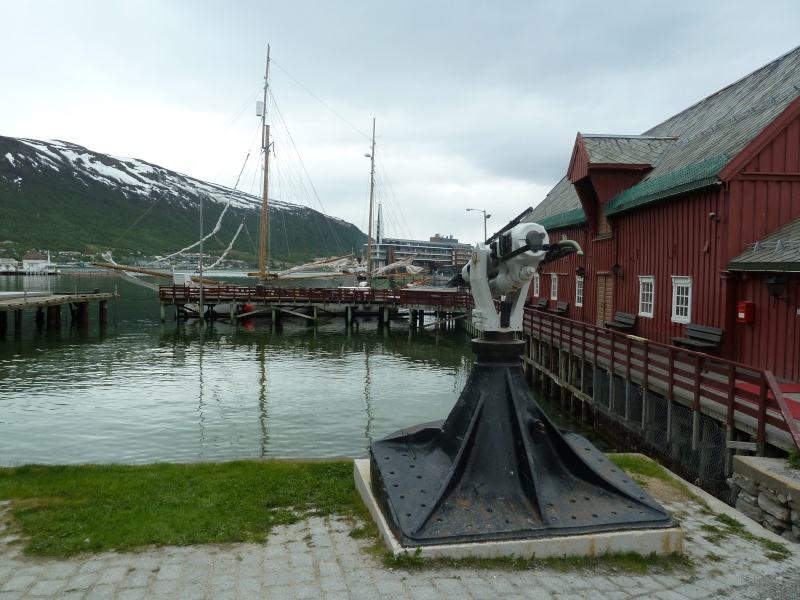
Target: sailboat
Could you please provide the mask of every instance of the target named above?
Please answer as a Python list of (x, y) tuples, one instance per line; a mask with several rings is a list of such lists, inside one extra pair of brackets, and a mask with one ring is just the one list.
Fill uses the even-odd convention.
[(261, 118), (263, 165), (262, 205), (261, 210), (259, 265), (257, 272), (249, 272), (248, 276), (260, 278), (264, 282), (275, 282), (279, 280), (300, 279), (307, 279), (311, 277), (310, 273), (314, 273), (313, 277), (325, 277), (319, 271), (331, 271), (330, 276), (336, 276), (345, 265), (353, 262), (353, 254), (319, 260), (270, 274), (269, 211), (269, 157), (271, 144), (270, 139), (270, 125), (267, 119), (267, 102), (269, 83), (270, 47), (268, 47), (263, 100), (256, 103), (256, 115)]
[[(373, 212), (375, 192), (375, 137), (376, 119), (373, 120), (371, 153), (367, 155), (371, 160), (370, 169), (369, 222), (366, 261), (356, 262), (353, 253), (324, 259), (278, 271), (272, 271), (270, 251), (270, 202), (269, 198), (270, 180), (270, 154), (274, 148), (272, 144), (267, 102), (269, 96), (270, 50), (268, 46), (263, 92), (263, 99), (256, 102), (256, 116), (260, 118), (262, 163), (263, 173), (259, 236), (258, 270), (246, 274), (258, 279), (260, 284), (271, 286), (297, 286), (301, 281), (307, 285), (309, 280), (339, 279), (340, 287), (356, 287), (362, 290), (372, 288), (372, 279), (388, 277), (386, 266), (383, 270), (373, 270)], [(183, 273), (167, 273), (137, 269), (118, 265), (109, 257), (108, 262), (99, 265), (134, 273), (170, 277), (174, 286), (198, 287), (201, 295), (205, 287), (219, 284), (203, 278), (202, 241), (214, 235), (219, 229), (223, 211), (214, 230), (204, 236), (202, 222), (202, 199), (199, 204), (201, 209), (199, 277), (190, 277)], [(227, 315), (239, 312), (240, 307), (217, 305), (212, 313)], [(198, 244), (194, 244), (168, 256), (168, 258), (191, 249)], [(187, 306), (190, 314), (197, 314), (199, 306)], [(354, 285), (343, 285), (345, 280), (353, 281)], [(258, 312), (259, 307), (254, 305), (251, 312)], [(225, 255), (235, 242), (235, 236), (228, 249)], [(402, 268), (404, 264), (390, 265)], [(220, 260), (206, 269), (213, 268)]]

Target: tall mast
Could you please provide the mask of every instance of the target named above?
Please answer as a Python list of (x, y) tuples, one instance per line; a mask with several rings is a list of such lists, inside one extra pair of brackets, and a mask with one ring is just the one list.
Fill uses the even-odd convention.
[(269, 251), (268, 244), (268, 189), (269, 143), (270, 127), (267, 121), (267, 101), (270, 48), (268, 44), (268, 51), (265, 78), (263, 107), (261, 116), (262, 118), (262, 150), (264, 154), (263, 169), (263, 188), (260, 241), (259, 274), (262, 276), (268, 276), (268, 255)]
[(381, 232), (382, 222), (382, 204), (383, 203), (379, 202), (377, 208), (376, 229), (375, 238), (376, 244), (381, 244), (382, 238)]
[(371, 161), (370, 186), (369, 207), (368, 241), (367, 264), (367, 278), (369, 282), (371, 279), (371, 273), (373, 269), (372, 264), (372, 240), (373, 218), (374, 185), (375, 163), (375, 117), (373, 117), (372, 146), (370, 155)]
[(203, 194), (200, 194), (199, 199), (200, 235), (199, 248), (199, 259), (198, 263), (199, 271), (199, 295), (198, 318), (199, 324), (203, 326), (204, 320), (204, 301), (203, 278), (203, 198)]

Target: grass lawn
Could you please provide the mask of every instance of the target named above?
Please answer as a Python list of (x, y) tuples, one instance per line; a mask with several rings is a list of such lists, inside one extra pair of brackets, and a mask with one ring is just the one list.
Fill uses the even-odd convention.
[[(425, 561), (409, 556), (396, 559), (385, 552), (376, 528), (354, 487), (352, 461), (282, 461), (272, 460), (189, 464), (50, 466), (27, 466), (0, 469), (0, 500), (13, 499), (8, 528), (21, 534), (27, 554), (63, 558), (82, 552), (123, 551), (151, 546), (266, 541), (272, 526), (296, 523), (311, 514), (322, 516), (333, 514), (357, 518), (361, 525), (354, 524), (352, 535), (373, 540), (369, 550), (383, 556), (388, 566), (412, 566), (517, 569), (547, 567), (562, 570), (615, 568), (625, 572), (659, 572), (690, 566), (691, 561), (678, 555), (664, 557), (629, 554), (581, 558), (529, 559), (481, 559)], [(612, 460), (647, 488), (659, 481), (688, 499), (688, 491), (653, 461), (639, 456), (609, 455)], [(720, 535), (739, 531), (726, 524)]]
[(181, 545), (265, 540), (273, 526), (294, 523), (310, 514), (362, 515), (363, 505), (354, 487), (352, 462), (237, 461), (221, 463), (161, 464), (142, 466), (109, 465), (61, 466), (27, 466), (0, 469), (0, 499), (13, 499), (11, 530), (18, 530), (25, 539), (25, 552), (32, 555), (64, 557), (86, 551), (123, 550), (152, 545)]

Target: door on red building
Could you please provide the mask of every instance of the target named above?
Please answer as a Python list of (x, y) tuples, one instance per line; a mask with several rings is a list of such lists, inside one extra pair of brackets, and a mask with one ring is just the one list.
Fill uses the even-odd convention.
[(613, 285), (611, 276), (607, 274), (598, 276), (596, 311), (596, 324), (602, 327), (603, 323), (613, 321), (612, 314)]

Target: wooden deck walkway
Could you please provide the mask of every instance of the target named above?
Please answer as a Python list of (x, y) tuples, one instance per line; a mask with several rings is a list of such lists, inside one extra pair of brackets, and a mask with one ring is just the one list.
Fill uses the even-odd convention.
[(529, 310), (525, 315), (524, 332), (533, 338), (545, 342), (552, 350), (564, 352), (594, 364), (614, 375), (668, 399), (673, 399), (732, 428), (751, 434), (762, 452), (764, 442), (782, 449), (789, 447), (800, 448), (800, 402), (800, 387), (796, 384), (779, 384), (771, 372), (701, 353), (621, 333), (537, 311)]
[(1, 292), (0, 297), (0, 333), (5, 333), (8, 328), (8, 316), (11, 312), (14, 316), (14, 332), (21, 332), (23, 320), (23, 310), (36, 310), (36, 322), (42, 325), (46, 322), (49, 327), (60, 327), (61, 307), (65, 305), (69, 306), (74, 322), (81, 326), (87, 325), (89, 321), (89, 304), (95, 302), (99, 303), (99, 322), (104, 325), (107, 321), (107, 301), (118, 297), (113, 293), (88, 292), (83, 293), (24, 292)]

